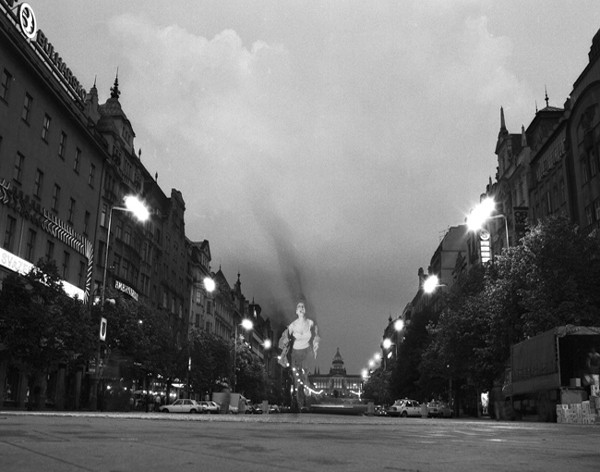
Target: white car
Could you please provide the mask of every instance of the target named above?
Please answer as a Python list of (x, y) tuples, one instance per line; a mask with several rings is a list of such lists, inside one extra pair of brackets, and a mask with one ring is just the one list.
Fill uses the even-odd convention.
[(171, 413), (202, 413), (202, 407), (197, 401), (189, 399), (180, 399), (170, 404), (161, 406), (159, 409), (160, 412)]
[(217, 403), (213, 401), (200, 401), (199, 403), (202, 409), (202, 413), (215, 414), (219, 413), (220, 411), (220, 405)]
[(422, 411), (421, 406), (419, 402), (415, 400), (405, 399), (400, 400), (396, 400), (394, 404), (388, 408), (387, 413), (389, 416), (414, 417), (422, 417)]

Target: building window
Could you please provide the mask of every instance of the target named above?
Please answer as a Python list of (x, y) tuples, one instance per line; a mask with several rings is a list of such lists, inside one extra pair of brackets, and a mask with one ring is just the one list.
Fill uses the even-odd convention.
[(108, 209), (108, 205), (103, 203), (100, 218), (100, 226), (102, 227), (106, 227), (108, 223), (107, 219)]
[(102, 241), (100, 241), (98, 245), (98, 256), (96, 260), (99, 265), (100, 263), (102, 267), (104, 267), (106, 255), (105, 251), (106, 249), (106, 243)]
[(13, 176), (13, 179), (18, 182), (21, 182), (23, 172), (24, 162), (25, 159), (23, 155), (19, 153), (18, 152), (15, 161)]
[(582, 183), (585, 184), (589, 181), (589, 179), (588, 164), (585, 159), (581, 161), (581, 165)]
[(81, 150), (78, 148), (76, 148), (76, 151), (73, 165), (73, 169), (75, 173), (79, 174), (80, 163), (81, 159)]
[(57, 212), (59, 203), (61, 187), (59, 185), (55, 184), (53, 190), (51, 208), (53, 211)]
[(88, 184), (90, 187), (94, 187), (95, 175), (96, 168), (94, 164), (90, 164), (90, 167), (88, 179)]
[(87, 236), (88, 234), (90, 218), (91, 216), (89, 211), (85, 211), (84, 218), (83, 234)]
[(22, 120), (28, 123), (29, 121), (30, 116), (33, 102), (33, 98), (27, 93), (26, 93), (24, 101), (22, 113)]
[(596, 221), (600, 221), (600, 199), (596, 199), (594, 203), (594, 207), (595, 219)]
[(67, 218), (68, 223), (72, 225), (73, 224), (73, 220), (75, 209), (75, 205), (76, 203), (74, 199), (72, 198), (70, 198), (68, 211)]
[(16, 219), (11, 216), (7, 216), (6, 226), (3, 245), (4, 249), (12, 252), (14, 244), (15, 239)]
[(58, 154), (59, 157), (64, 160), (65, 156), (67, 140), (67, 136), (65, 132), (63, 131), (62, 130), (59, 143)]
[(25, 258), (31, 262), (35, 261), (34, 260), (35, 252), (35, 248), (37, 233), (33, 229), (29, 229), (27, 240), (26, 249), (26, 253)]
[(62, 275), (63, 279), (67, 280), (69, 276), (70, 252), (65, 251), (63, 257), (62, 271)]
[(12, 80), (12, 75), (5, 69), (3, 72), (2, 79), (0, 83), (0, 97), (5, 103), (8, 99), (8, 95), (10, 87), (10, 84)]
[(566, 194), (565, 183), (563, 179), (561, 179), (559, 183), (561, 203), (565, 203), (566, 201)]
[(86, 264), (82, 261), (81, 260), (79, 264), (78, 281), (78, 285), (79, 287), (83, 287), (85, 286), (86, 276)]
[(119, 220), (117, 220), (115, 227), (115, 238), (118, 239), (122, 239), (122, 222)]
[(45, 256), (48, 261), (50, 261), (54, 259), (54, 254), (55, 244), (51, 240), (47, 240), (46, 248), (46, 252)]
[(123, 258), (122, 263), (122, 270), (121, 274), (126, 280), (130, 280), (130, 263), (127, 259)]
[(43, 122), (42, 132), (41, 137), (46, 143), (48, 142), (48, 138), (50, 127), (51, 119), (49, 115), (45, 114)]
[(112, 268), (115, 274), (116, 275), (120, 276), (121, 274), (121, 257), (120, 255), (115, 253), (114, 255)]
[(590, 205), (585, 208), (586, 219), (587, 225), (589, 225), (593, 224), (593, 217), (592, 206)]
[(127, 226), (125, 227), (124, 236), (124, 240), (125, 244), (131, 245), (131, 230), (129, 226)]
[(39, 169), (37, 169), (36, 172), (34, 183), (33, 194), (38, 200), (41, 196), (42, 187), (43, 183), (43, 176), (44, 176), (43, 172)]
[(551, 214), (553, 209), (552, 206), (552, 200), (550, 191), (547, 191), (546, 194), (546, 215), (550, 215)]

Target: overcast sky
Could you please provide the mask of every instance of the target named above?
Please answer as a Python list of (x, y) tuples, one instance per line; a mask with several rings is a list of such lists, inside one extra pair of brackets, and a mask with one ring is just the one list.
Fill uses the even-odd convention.
[(168, 196), (172, 187), (182, 191), (186, 206), (186, 235), (192, 240), (209, 239), (215, 271), (221, 267), (232, 286), (240, 271), (243, 293), (263, 306), (266, 317), (279, 317), (277, 305), (292, 322), (296, 292), (303, 291), (323, 336), (317, 365), (326, 373), (338, 346), (349, 373), (358, 374), (377, 350), (389, 316), (397, 316), (417, 292), (419, 267), (426, 268), (446, 229), (462, 222), (496, 169), (495, 147), (502, 105), (510, 133), (531, 122), (537, 106), (543, 109), (545, 87), (552, 105), (562, 107), (586, 61), (592, 39), (600, 27), (598, 0), (457, 0), (347, 1), (220, 0), (30, 1), (42, 30), (86, 89), (96, 81), (101, 103), (107, 99), (118, 67), (121, 103), (136, 132), (135, 147), (142, 149), (142, 161)]

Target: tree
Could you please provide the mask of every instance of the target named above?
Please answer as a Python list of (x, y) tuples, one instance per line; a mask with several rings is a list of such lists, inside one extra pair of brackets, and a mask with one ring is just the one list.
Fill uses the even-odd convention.
[(198, 330), (193, 332), (190, 343), (192, 366), (190, 378), (193, 391), (205, 394), (210, 394), (216, 390), (220, 390), (223, 379), (227, 378), (230, 371), (231, 360), (231, 356), (228, 343), (220, 337), (206, 331)]
[(4, 280), (0, 298), (0, 333), (2, 333), (2, 342), (6, 345), (11, 361), (23, 371), (29, 373), (31, 378), (30, 390), (34, 395), (33, 402), (37, 408), (44, 408), (46, 392), (46, 380), (49, 374), (60, 366), (85, 362), (93, 355), (94, 349), (95, 326), (91, 321), (89, 310), (81, 301), (71, 298), (64, 292), (56, 266), (53, 261), (40, 260), (37, 265), (25, 276), (11, 274)]
[(371, 399), (377, 404), (386, 405), (393, 403), (394, 399), (391, 394), (390, 385), (391, 372), (388, 370), (379, 368), (372, 372), (372, 373), (364, 385), (364, 398)]
[(261, 360), (258, 359), (244, 343), (238, 343), (238, 351), (236, 356), (237, 384), (237, 390), (244, 393), (244, 396), (256, 402), (267, 399), (267, 386), (266, 381), (267, 375), (264, 364)]
[(432, 342), (425, 350), (420, 370), (431, 375), (442, 375), (445, 371), (447, 376), (467, 382), (482, 390), (490, 389), (503, 376), (511, 345), (554, 327), (567, 324), (600, 326), (600, 294), (597, 288), (600, 283), (600, 240), (597, 234), (584, 235), (564, 217), (553, 217), (532, 226), (518, 246), (512, 247), (486, 266), (482, 284), (472, 279), (449, 297), (447, 306), (437, 322), (429, 327)]

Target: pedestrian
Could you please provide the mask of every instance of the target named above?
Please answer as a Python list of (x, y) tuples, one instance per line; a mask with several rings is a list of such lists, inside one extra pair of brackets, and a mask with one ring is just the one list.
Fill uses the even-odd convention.
[(595, 347), (591, 347), (588, 353), (586, 361), (586, 373), (584, 377), (585, 385), (590, 386), (590, 395), (598, 395), (600, 392), (600, 353), (598, 353)]

